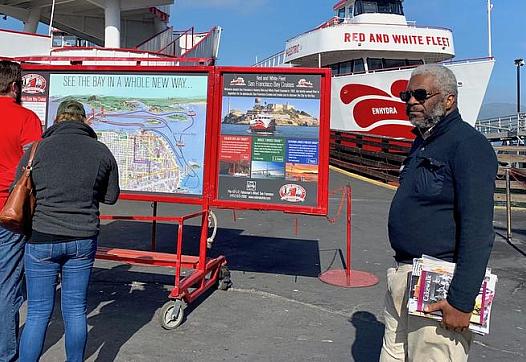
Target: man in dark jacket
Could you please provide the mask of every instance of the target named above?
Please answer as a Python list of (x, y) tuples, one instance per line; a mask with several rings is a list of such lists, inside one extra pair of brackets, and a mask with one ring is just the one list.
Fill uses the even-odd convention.
[[(401, 170), (400, 185), (391, 204), (388, 226), (390, 243), (395, 252), (396, 267), (388, 269), (385, 315), (385, 332), (381, 361), (427, 360), (448, 361), (466, 361), (473, 336), (468, 329), (470, 316), (483, 279), (494, 239), (493, 222), (493, 197), (497, 167), (495, 152), (484, 136), (463, 121), (457, 108), (457, 82), (453, 73), (442, 65), (423, 65), (413, 71), (406, 91), (401, 93), (401, 99), (406, 102), (406, 109), (410, 121), (415, 127), (416, 138)], [(428, 312), (441, 310), (443, 317), (442, 323), (426, 318), (407, 315), (407, 280), (413, 258), (419, 258), (424, 254), (456, 263), (456, 268), (446, 299), (431, 305)]]

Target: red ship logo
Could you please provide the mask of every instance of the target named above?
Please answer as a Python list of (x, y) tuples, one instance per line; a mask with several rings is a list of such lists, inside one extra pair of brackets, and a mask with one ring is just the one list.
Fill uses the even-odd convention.
[(358, 127), (369, 133), (392, 137), (415, 138), (411, 132), (413, 125), (409, 124), (406, 112), (406, 104), (399, 99), (399, 93), (407, 88), (408, 80), (396, 80), (391, 85), (390, 90), (390, 94), (379, 88), (362, 84), (347, 84), (341, 88), (340, 94), (340, 98), (343, 103), (352, 107), (352, 115)]
[(302, 186), (295, 184), (286, 184), (281, 187), (279, 191), (280, 196), (281, 200), (292, 202), (303, 202), (306, 197), (306, 190)]
[(41, 94), (45, 93), (47, 85), (46, 79), (42, 75), (36, 74), (27, 74), (22, 77), (22, 84), (23, 92), (29, 94)]

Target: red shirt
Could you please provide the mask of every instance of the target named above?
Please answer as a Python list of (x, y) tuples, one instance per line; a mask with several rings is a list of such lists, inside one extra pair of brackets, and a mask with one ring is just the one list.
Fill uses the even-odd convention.
[(42, 130), (41, 122), (36, 114), (30, 110), (23, 107), (15, 102), (13, 98), (0, 96), (0, 207), (3, 207), (9, 193), (9, 189), (15, 177), (16, 169), (24, 151), (23, 147), (41, 138)]

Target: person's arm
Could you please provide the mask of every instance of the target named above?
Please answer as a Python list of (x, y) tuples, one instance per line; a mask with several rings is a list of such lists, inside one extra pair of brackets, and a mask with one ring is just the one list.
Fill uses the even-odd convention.
[(455, 219), (457, 230), (456, 253), (456, 269), (448, 293), (447, 299), (431, 306), (428, 311), (442, 310), (443, 316), (443, 324), (449, 329), (463, 329), (469, 325), (469, 319), (474, 307), (475, 299), (479, 292), (485, 273), (494, 239), (493, 219), (495, 180), (498, 166), (494, 150), (486, 140), (478, 137), (472, 137), (462, 141), (456, 152), (453, 167), (455, 195)]
[(102, 202), (106, 204), (114, 204), (117, 202), (120, 192), (119, 181), (118, 168), (117, 163), (113, 155), (112, 155), (108, 149), (109, 156), (108, 159), (109, 164), (105, 188), (100, 200)]
[(457, 150), (454, 164), (455, 200), (456, 221), (458, 232), (456, 270), (448, 294), (448, 302), (457, 309), (466, 312), (471, 312), (482, 283), (494, 240), (493, 218), (495, 183), (498, 165), (494, 149), (486, 140), (478, 137), (471, 137), (463, 141)]
[(35, 114), (31, 112), (29, 116), (25, 119), (23, 124), (22, 129), (20, 140), (20, 145), (23, 149), (25, 151), (30, 148), (31, 144), (35, 141), (41, 139), (42, 133), (42, 127), (40, 119)]

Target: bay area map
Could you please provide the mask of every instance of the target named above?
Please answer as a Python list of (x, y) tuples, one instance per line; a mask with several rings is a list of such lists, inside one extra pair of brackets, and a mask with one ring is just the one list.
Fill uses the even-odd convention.
[(203, 195), (203, 173), (208, 81), (208, 74), (112, 74), (106, 73), (76, 74), (51, 74), (47, 122), (48, 127), (53, 124), (58, 106), (64, 100), (73, 99), (82, 103), (86, 111), (87, 121), (97, 134), (98, 140), (105, 144), (113, 154), (117, 162), (119, 170), (120, 186), (123, 191), (197, 195)]

